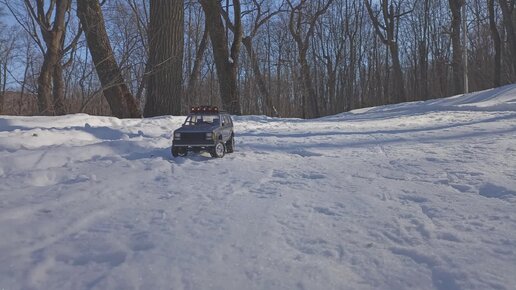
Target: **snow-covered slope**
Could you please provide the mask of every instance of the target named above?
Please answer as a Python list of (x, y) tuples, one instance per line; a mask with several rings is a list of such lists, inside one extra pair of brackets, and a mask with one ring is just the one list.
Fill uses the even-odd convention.
[(131, 120), (81, 115), (58, 117), (0, 117), (0, 289), (516, 289), (516, 85), (453, 98), (365, 109), (315, 120), (277, 119), (256, 116), (236, 117), (237, 151), (221, 159), (212, 159), (205, 154), (172, 160), (169, 152), (172, 132), (184, 119), (177, 117)]

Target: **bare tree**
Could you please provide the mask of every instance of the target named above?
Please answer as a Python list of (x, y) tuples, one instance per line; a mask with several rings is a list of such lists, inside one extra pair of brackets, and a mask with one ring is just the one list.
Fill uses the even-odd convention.
[[(2, 68), (3, 68), (5, 63), (6, 63), (8, 58), (7, 53), (6, 45), (5, 44), (6, 40), (4, 38), (3, 40), (3, 35), (0, 35), (0, 114), (2, 114), (5, 100), (6, 83), (7, 81), (6, 74)], [(5, 29), (5, 25), (1, 22), (1, 18), (0, 21), (0, 29), (3, 30)], [(0, 8), (0, 17), (2, 17), (4, 12), (3, 13), (3, 8)], [(6, 65), (5, 65), (6, 68), (8, 66)]]
[(318, 1), (313, 8), (313, 1), (302, 0), (294, 6), (291, 0), (286, 0), (290, 8), (289, 29), (298, 49), (298, 60), (301, 66), (301, 70), (302, 86), (303, 90), (302, 94), (303, 106), (303, 118), (312, 118), (320, 116), (319, 106), (316, 94), (313, 85), (309, 66), (307, 58), (307, 53), (310, 46), (310, 40), (314, 32), (316, 23), (320, 16), (322, 16), (333, 2), (333, 0), (329, 0), (324, 3)]
[(512, 61), (513, 73), (513, 78), (515, 78), (516, 72), (516, 29), (514, 26), (514, 16), (513, 12), (514, 12), (515, 1), (509, 0), (499, 0), (499, 2), (503, 17), (503, 22), (504, 24), (508, 42), (510, 55)]
[(209, 25), (205, 22), (203, 33), (195, 54), (195, 57), (191, 71), (189, 75), (187, 87), (186, 92), (186, 100), (190, 102), (197, 103), (198, 100), (194, 100), (194, 96), (196, 96), (196, 92), (198, 82), (200, 78), (201, 72), (201, 68), (205, 53), (207, 49), (209, 42)]
[[(337, 96), (339, 87), (338, 78), (344, 78), (351, 84), (354, 82), (354, 73), (357, 59), (354, 52), (355, 46), (353, 42), (356, 37), (356, 28), (350, 23), (360, 17), (360, 13), (352, 13), (351, 5), (345, 5), (341, 2), (335, 2), (336, 7), (327, 13), (321, 19), (316, 27), (316, 37), (314, 41), (314, 53), (316, 58), (320, 63), (321, 68), (320, 87), (320, 93), (323, 97), (324, 104), (320, 107), (324, 108), (323, 114), (334, 113), (338, 112), (345, 106), (351, 106), (351, 103), (347, 101), (345, 95), (351, 94), (351, 92), (341, 92), (340, 97)], [(345, 57), (348, 62), (345, 66), (341, 65)], [(348, 88), (353, 88), (352, 84)]]
[[(233, 114), (241, 115), (240, 98), (237, 82), (237, 73), (239, 56), (242, 38), (241, 6), (239, 0), (232, 0), (233, 8), (232, 14), (234, 19), (232, 23), (228, 22), (224, 23), (221, 13), (223, 10), (220, 1), (204, 0), (199, 0), (202, 6), (206, 17), (206, 21), (210, 27), (209, 32), (213, 50), (213, 54), (217, 71), (220, 92), (223, 108)], [(233, 26), (233, 38), (231, 48), (229, 48), (229, 42), (227, 32), (228, 26)], [(231, 14), (227, 10), (225, 13)]]
[[(192, 103), (220, 105), (230, 111), (248, 114), (280, 115), (287, 117), (313, 117), (337, 113), (357, 108), (411, 100), (445, 97), (454, 94), (456, 88), (455, 65), (463, 60), (454, 55), (465, 47), (453, 48), (461, 42), (453, 40), (457, 21), (451, 12), (450, 5), (464, 0), (371, 0), (365, 1), (343, 0), (246, 0), (184, 0), (184, 13), (184, 54), (181, 73), (185, 81), (181, 105), (183, 113)], [(68, 45), (62, 45), (59, 62), (62, 72), (51, 70), (51, 95), (48, 102), (54, 111), (54, 97), (64, 93), (63, 101), (66, 113), (82, 112), (101, 115), (138, 116), (138, 99), (142, 102), (150, 91), (171, 92), (171, 82), (156, 79), (160, 72), (173, 71), (167, 64), (172, 61), (171, 56), (157, 59), (150, 45), (154, 38), (149, 33), (156, 25), (150, 22), (151, 2), (146, 0), (79, 0), (78, 9), (82, 4), (93, 17), (83, 17), (89, 24), (87, 37), (78, 39), (76, 53), (64, 51), (75, 38), (78, 25), (76, 15), (66, 10), (64, 40)], [(37, 1), (44, 1), (44, 17), (48, 17), (51, 28), (55, 23), (58, 0), (0, 0), (0, 10), (10, 11), (19, 22), (16, 33), (3, 33), (0, 38), (9, 39), (13, 35), (15, 42), (10, 54), (4, 54), (10, 42), (2, 41), (0, 52), (0, 91), (19, 90), (5, 94), (4, 114), (38, 114), (37, 104), (38, 80), (47, 48), (37, 18), (31, 17), (26, 1), (32, 4), (34, 15), (38, 16)], [(472, 65), (468, 74), (473, 90), (481, 90), (507, 83), (516, 77), (516, 65), (514, 0), (468, 0), (468, 60)], [(153, 1), (161, 8), (177, 3)], [(160, 33), (171, 35), (172, 31), (162, 26)], [(172, 17), (167, 17), (159, 24), (166, 24)], [(97, 2), (105, 3), (101, 12)]]
[(461, 39), (461, 22), (462, 24), (461, 11), (462, 7), (464, 4), (464, 0), (449, 0), (450, 11), (452, 15), (451, 28), (451, 35), (453, 54), (452, 60), (453, 80), (453, 87), (454, 89), (453, 94), (460, 94), (463, 90), (463, 57)]
[(389, 49), (393, 67), (394, 75), (393, 84), (393, 88), (396, 99), (395, 101), (406, 101), (407, 99), (405, 93), (403, 74), (401, 66), (398, 41), (398, 33), (399, 18), (411, 12), (411, 11), (402, 12), (400, 3), (396, 2), (393, 0), (380, 0), (381, 10), (383, 18), (383, 22), (380, 21), (377, 14), (372, 9), (370, 0), (365, 0), (366, 7), (372, 21), (376, 33), (381, 40)]
[(121, 118), (136, 118), (141, 116), (136, 100), (130, 92), (123, 78), (119, 67), (114, 57), (113, 52), (106, 30), (104, 23), (104, 19), (100, 4), (98, 0), (77, 0), (77, 13), (86, 36), (87, 44), (96, 68), (97, 73), (102, 85), (104, 95), (114, 116)]
[(428, 36), (430, 17), (430, 0), (424, 0), (423, 13), (423, 33), (422, 40), (419, 42), (418, 47), (420, 69), (421, 86), (421, 90), (420, 92), (421, 96), (424, 100), (428, 99), (429, 95), (428, 69), (429, 64), (428, 41)]
[(494, 60), (494, 80), (493, 84), (496, 88), (501, 85), (501, 39), (498, 30), (496, 22), (496, 17), (494, 4), (494, 0), (488, 0), (489, 21), (494, 48), (495, 53)]
[[(14, 49), (14, 43), (15, 37), (9, 37), (3, 38), (3, 34), (0, 38), (0, 114), (4, 113), (4, 108), (5, 98), (7, 87), (7, 77), (8, 73), (7, 68), (12, 54)], [(0, 29), (5, 29), (5, 26), (0, 21)], [(0, 17), (3, 11), (0, 8)]]
[[(40, 49), (43, 55), (43, 60), (38, 79), (38, 108), (40, 114), (49, 115), (61, 115), (66, 113), (66, 109), (64, 105), (64, 90), (63, 67), (70, 63), (63, 60), (66, 54), (73, 54), (80, 36), (82, 32), (79, 28), (71, 38), (69, 44), (65, 45), (67, 30), (70, 26), (71, 16), (70, 10), (71, 0), (24, 0), (23, 3), (19, 3), (14, 4), (9, 1), (3, 1), (17, 21), (22, 27), (32, 38)], [(18, 8), (23, 4), (23, 9)]]
[(184, 6), (183, 1), (155, 0), (150, 0), (150, 20), (148, 32), (149, 38), (149, 64), (150, 74), (147, 80), (147, 98), (144, 110), (144, 116), (147, 117), (172, 114), (177, 115), (181, 114), (182, 85), (184, 34)]
[(278, 116), (279, 114), (265, 82), (265, 80), (261, 71), (259, 61), (257, 58), (255, 50), (253, 46), (253, 39), (256, 35), (261, 27), (269, 21), (273, 17), (282, 11), (281, 6), (277, 9), (271, 12), (270, 9), (264, 8), (263, 0), (261, 1), (253, 0), (253, 10), (255, 10), (254, 20), (251, 26), (250, 31), (242, 40), (242, 42), (250, 59), (252, 70), (256, 79), (257, 86), (260, 94), (265, 101), (265, 113), (270, 116)]
[(134, 51), (133, 55), (127, 56), (127, 60), (133, 62), (130, 66), (135, 79), (131, 83), (136, 86), (133, 92), (137, 100), (142, 101), (146, 86), (148, 82), (148, 78), (150, 71), (149, 54), (148, 33), (149, 15), (148, 11), (150, 10), (148, 1), (142, 0), (119, 0), (126, 3), (129, 8), (125, 8), (124, 10), (129, 10), (131, 17), (121, 23), (131, 22), (131, 25), (134, 29), (128, 37), (130, 39), (134, 39), (134, 43), (127, 45)]

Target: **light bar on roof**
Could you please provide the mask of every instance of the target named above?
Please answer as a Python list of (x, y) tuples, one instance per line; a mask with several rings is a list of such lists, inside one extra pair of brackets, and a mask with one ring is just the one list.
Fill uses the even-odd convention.
[(218, 107), (214, 106), (198, 106), (196, 107), (191, 107), (190, 113), (218, 113), (219, 111)]

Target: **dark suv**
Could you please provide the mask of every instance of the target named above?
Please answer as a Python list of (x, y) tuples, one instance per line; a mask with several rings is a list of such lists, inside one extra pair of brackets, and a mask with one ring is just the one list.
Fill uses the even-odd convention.
[(234, 150), (234, 138), (233, 123), (229, 114), (223, 111), (219, 111), (217, 107), (206, 106), (196, 107), (191, 108), (190, 113), (181, 127), (174, 131), (174, 137), (171, 151), (174, 157), (182, 156), (186, 156), (189, 151), (197, 152), (206, 151), (210, 153), (212, 157), (217, 157), (222, 158), (227, 153), (232, 153)]

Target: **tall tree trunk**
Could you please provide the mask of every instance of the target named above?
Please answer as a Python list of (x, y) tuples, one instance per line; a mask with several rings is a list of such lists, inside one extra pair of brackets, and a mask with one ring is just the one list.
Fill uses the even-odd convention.
[[(514, 26), (513, 19), (514, 1), (504, 0), (499, 0), (500, 7), (502, 11), (504, 25), (507, 34), (507, 38), (509, 43), (509, 49), (511, 56), (513, 70), (513, 74), (514, 74), (516, 74), (516, 30)], [(513, 75), (513, 81), (516, 76)]]
[(307, 60), (307, 53), (310, 45), (310, 41), (314, 33), (316, 23), (321, 16), (326, 13), (333, 0), (329, 0), (325, 3), (321, 2), (317, 2), (316, 11), (304, 11), (309, 9), (308, 0), (302, 0), (295, 7), (290, 0), (286, 0), (291, 9), (289, 19), (289, 30), (298, 48), (298, 59), (300, 66), (303, 110), (303, 118), (315, 118), (320, 116), (318, 99), (313, 86), (310, 71), (310, 67)]
[(418, 45), (420, 77), (421, 83), (420, 89), (421, 99), (425, 100), (429, 99), (429, 86), (428, 73), (429, 63), (428, 40), (428, 36), (430, 17), (430, 0), (424, 0), (424, 6), (423, 33), (423, 37)]
[(106, 30), (100, 4), (98, 0), (77, 0), (77, 13), (86, 36), (87, 43), (101, 83), (104, 95), (109, 105), (113, 115), (119, 118), (136, 118), (141, 116), (138, 106), (134, 97), (133, 97), (124, 81), (120, 70), (114, 56), (113, 52)]
[[(386, 84), (386, 98), (391, 102), (402, 102), (407, 101), (405, 93), (405, 89), (402, 70), (399, 55), (399, 50), (398, 39), (396, 34), (397, 28), (401, 15), (395, 13), (394, 5), (387, 0), (382, 0), (380, 4), (383, 16), (383, 20), (384, 24), (381, 24), (378, 18), (373, 11), (370, 0), (365, 0), (365, 5), (373, 25), (375, 32), (383, 43), (388, 49), (390, 54), (394, 72), (393, 83), (393, 92), (396, 96), (388, 97), (388, 81)], [(387, 69), (387, 80), (390, 73)]]
[(393, 96), (388, 92), (390, 92), (391, 74), (391, 69), (389, 65), (389, 56), (391, 52), (388, 48), (385, 52), (385, 72), (383, 91), (383, 100), (384, 98), (383, 104), (387, 104), (394, 103), (394, 101)]
[[(62, 70), (61, 63), (62, 51), (64, 43), (66, 24), (66, 16), (70, 11), (71, 0), (54, 0), (51, 5), (46, 5), (44, 0), (38, 0), (34, 1), (26, 0), (24, 2), (29, 14), (38, 25), (43, 39), (47, 49), (43, 52), (44, 58), (38, 79), (38, 109), (40, 114), (47, 115), (57, 114), (59, 115), (64, 114), (62, 103), (63, 95), (59, 93), (64, 91), (53, 87), (56, 83), (63, 82), (61, 73), (61, 80), (53, 80), (56, 68)], [(56, 104), (61, 107), (54, 108)], [(43, 51), (43, 46), (39, 46)], [(36, 6), (32, 6), (35, 2)], [(54, 19), (50, 19), (53, 15)]]
[(182, 85), (184, 34), (184, 20), (183, 1), (157, 0), (151, 0), (150, 5), (149, 44), (149, 54), (150, 74), (147, 81), (147, 99), (144, 110), (144, 116), (148, 117), (164, 115), (181, 115)]
[(54, 115), (54, 109), (52, 99), (52, 80), (53, 72), (55, 65), (54, 65), (57, 61), (57, 54), (54, 47), (49, 47), (46, 52), (44, 56), (43, 64), (42, 64), (38, 78), (37, 98), (38, 102), (38, 106), (39, 114), (44, 115)]
[[(336, 69), (334, 69), (334, 66), (332, 60), (327, 56), (325, 57), (326, 61), (326, 72), (328, 76), (327, 85), (329, 105), (327, 113), (333, 114), (337, 113), (337, 109), (336, 90), (337, 81), (336, 77), (337, 73)], [(338, 63), (338, 58), (337, 61)]]
[(55, 115), (62, 115), (66, 114), (66, 108), (64, 102), (65, 86), (63, 76), (63, 67), (59, 61), (54, 67), (53, 74), (53, 104)]
[(395, 94), (394, 98), (396, 102), (406, 102), (407, 98), (405, 93), (405, 89), (403, 75), (399, 55), (399, 50), (397, 42), (392, 41), (389, 46), (389, 50), (390, 52), (393, 65), (393, 71), (394, 75), (393, 80), (393, 90)]
[(208, 46), (209, 29), (209, 25), (205, 21), (205, 26), (203, 34), (197, 50), (192, 70), (189, 77), (188, 86), (186, 92), (186, 100), (192, 104), (200, 105), (198, 103), (199, 101), (197, 89), (197, 84), (200, 77), (201, 70), (201, 66), (203, 61), (205, 52)]
[[(362, 106), (361, 102), (360, 95), (354, 95), (355, 84), (356, 62), (354, 53), (351, 53), (351, 58), (347, 73), (348, 77), (346, 81), (342, 85), (346, 87), (342, 89), (342, 93), (339, 97), (339, 104), (337, 107), (338, 112), (342, 112), (351, 110), (356, 108), (360, 108)], [(345, 102), (343, 101), (348, 100)], [(354, 49), (351, 50), (354, 51)]]
[(31, 65), (31, 61), (32, 61), (30, 53), (31, 53), (31, 49), (28, 45), (25, 49), (25, 57), (26, 63), (23, 76), (23, 80), (21, 84), (20, 94), (19, 95), (18, 110), (18, 114), (22, 114), (22, 110), (25, 93), (25, 90), (28, 80), (29, 73)]
[(0, 70), (0, 113), (1, 115), (4, 111), (5, 101), (6, 88), (7, 78), (7, 61), (6, 59), (2, 66)]
[(494, 46), (495, 53), (494, 60), (494, 73), (493, 84), (495, 88), (501, 86), (501, 39), (498, 30), (495, 18), (494, 0), (488, 0), (488, 4), (489, 18), (490, 28)]
[(275, 117), (278, 116), (278, 112), (274, 104), (274, 103), (265, 83), (265, 81), (261, 72), (256, 54), (254, 50), (251, 37), (245, 37), (242, 41), (246, 49), (246, 51), (250, 59), (251, 65), (254, 75), (256, 79), (258, 89), (262, 97), (265, 101), (266, 109), (266, 115)]
[(459, 94), (463, 92), (463, 68), (462, 64), (463, 58), (462, 51), (462, 47), (460, 35), (461, 31), (461, 8), (463, 4), (464, 6), (463, 0), (449, 0), (449, 4), (452, 15), (451, 28), (451, 36), (453, 53), (452, 58), (453, 84), (453, 94), (455, 95)]
[(419, 56), (419, 60), (420, 66), (419, 66), (421, 82), (420, 92), (422, 100), (426, 100), (429, 98), (428, 73), (428, 53), (426, 41), (421, 41), (419, 44), (418, 48)]
[[(245, 47), (250, 60), (251, 69), (256, 80), (254, 83), (258, 87), (259, 95), (263, 101), (262, 104), (262, 108), (266, 115), (278, 117), (279, 114), (274, 103), (274, 101), (270, 93), (270, 87), (267, 86), (263, 75), (260, 68), (259, 62), (254, 49), (253, 42), (254, 37), (256, 36), (261, 26), (267, 23), (267, 46), (268, 48), (266, 52), (267, 57), (268, 79), (270, 86), (271, 80), (271, 67), (270, 42), (271, 38), (270, 33), (270, 26), (268, 23), (270, 19), (281, 11), (281, 8), (272, 12), (268, 9), (264, 10), (262, 6), (264, 2), (253, 0), (255, 15), (253, 23), (250, 27), (250, 31), (247, 36), (243, 37), (242, 42)], [(258, 106), (258, 98), (254, 98)]]
[(213, 54), (219, 83), (219, 87), (223, 108), (232, 114), (241, 115), (240, 98), (237, 83), (237, 74), (239, 54), (242, 38), (241, 13), (240, 4), (240, 0), (233, 0), (233, 15), (235, 19), (234, 24), (226, 23), (226, 25), (233, 25), (233, 32), (234, 36), (230, 51), (228, 48), (228, 39), (221, 14), (222, 9), (220, 1), (206, 0), (201, 0), (201, 4), (206, 16), (206, 20), (210, 27), (209, 32), (213, 50)]
[(316, 94), (313, 86), (312, 79), (310, 71), (310, 67), (307, 60), (306, 53), (306, 49), (304, 52), (300, 52), (298, 60), (301, 66), (301, 75), (303, 90), (303, 101), (304, 107), (303, 118), (315, 118), (320, 116), (318, 104)]

